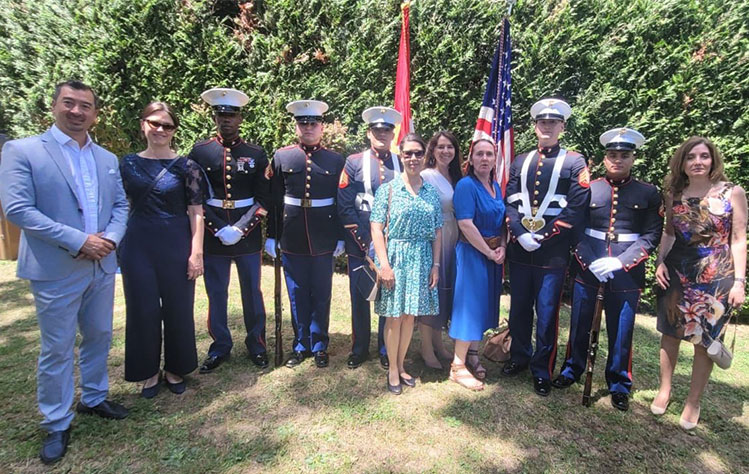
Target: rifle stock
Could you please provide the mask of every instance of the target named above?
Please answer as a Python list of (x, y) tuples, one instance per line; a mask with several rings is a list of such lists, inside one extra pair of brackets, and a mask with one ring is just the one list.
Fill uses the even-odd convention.
[(605, 283), (600, 283), (598, 289), (596, 296), (596, 301), (593, 319), (589, 336), (589, 342), (587, 354), (586, 371), (586, 376), (582, 400), (584, 406), (589, 407), (591, 403), (591, 396), (592, 384), (595, 362), (599, 345), (598, 343), (603, 309)]

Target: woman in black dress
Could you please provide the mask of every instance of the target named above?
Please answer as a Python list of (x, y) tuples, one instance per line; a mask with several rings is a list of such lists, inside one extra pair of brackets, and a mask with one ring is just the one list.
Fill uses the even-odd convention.
[(164, 382), (174, 394), (184, 393), (186, 385), (184, 376), (197, 368), (197, 359), (193, 314), (195, 279), (203, 273), (203, 178), (199, 167), (192, 161), (177, 155), (170, 146), (180, 121), (170, 107), (162, 102), (152, 102), (141, 112), (141, 129), (148, 145), (142, 152), (125, 156), (121, 161), (121, 175), (131, 208), (127, 231), (120, 248), (120, 258), (126, 306), (125, 380), (143, 383), (142, 396), (150, 399), (158, 394), (161, 375), (160, 368), (163, 321), (164, 365)]

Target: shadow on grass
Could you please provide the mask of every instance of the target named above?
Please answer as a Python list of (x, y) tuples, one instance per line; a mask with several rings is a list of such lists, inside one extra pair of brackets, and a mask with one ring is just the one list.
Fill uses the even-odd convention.
[(0, 303), (3, 311), (8, 311), (23, 307), (31, 307), (33, 310), (33, 299), (31, 299), (29, 283), (27, 280), (15, 279), (0, 281)]
[[(747, 468), (744, 447), (749, 439), (749, 431), (741, 421), (745, 402), (749, 397), (749, 390), (745, 384), (731, 384), (718, 380), (714, 372), (702, 401), (702, 411), (698, 429), (690, 433), (683, 431), (677, 424), (689, 387), (692, 358), (681, 354), (673, 382), (672, 404), (664, 417), (654, 417), (648, 409), (658, 387), (660, 333), (638, 323), (635, 332), (635, 361), (634, 388), (628, 413), (620, 412), (611, 406), (603, 374), (607, 356), (605, 330), (601, 334), (602, 349), (598, 356), (594, 381), (594, 402), (591, 408), (582, 407), (582, 383), (565, 390), (554, 389), (550, 397), (542, 398), (533, 394), (532, 381), (528, 372), (509, 379), (498, 377), (499, 366), (492, 364), (489, 373), (487, 390), (477, 395), (467, 393), (453, 400), (440, 411), (439, 415), (470, 427), (483, 437), (510, 440), (532, 455), (523, 456), (518, 471), (594, 470), (651, 470), (709, 472), (722, 471), (741, 472)], [(564, 314), (561, 320), (560, 336), (567, 337), (568, 315)], [(565, 341), (560, 341), (557, 368), (563, 363)]]

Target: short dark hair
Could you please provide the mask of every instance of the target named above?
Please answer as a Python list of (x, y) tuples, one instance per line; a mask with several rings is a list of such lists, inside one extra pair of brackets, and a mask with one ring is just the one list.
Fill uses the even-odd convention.
[(414, 133), (408, 133), (401, 141), (399, 144), (399, 150), (402, 152), (404, 144), (407, 142), (416, 142), (421, 146), (422, 150), (426, 152), (426, 144), (422, 138), (418, 134)]
[(100, 102), (98, 97), (95, 91), (91, 87), (84, 83), (79, 80), (74, 79), (70, 79), (56, 84), (53, 94), (52, 98), (53, 104), (57, 100), (60, 94), (63, 87), (68, 87), (75, 90), (82, 90), (89, 91), (92, 93), (94, 100), (94, 106), (97, 111), (100, 107)]

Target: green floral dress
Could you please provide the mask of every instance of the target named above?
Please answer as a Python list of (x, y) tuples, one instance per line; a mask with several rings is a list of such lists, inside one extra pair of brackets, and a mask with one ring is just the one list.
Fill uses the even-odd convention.
[(723, 188), (703, 198), (685, 198), (675, 195), (672, 210), (668, 213), (667, 230), (675, 235), (675, 242), (664, 262), (669, 270), (670, 284), (663, 294), (658, 297), (657, 305), (658, 315), (657, 328), (661, 333), (686, 340), (707, 347), (719, 334), (728, 317), (728, 295), (734, 281), (734, 270), (730, 246), (733, 211), (730, 198), (734, 184), (726, 183)]
[[(425, 181), (415, 197), (407, 189), (400, 175), (391, 181), (381, 186), (377, 190), (370, 221), (384, 224), (387, 218), (389, 199), (390, 205), (387, 253), (390, 265), (394, 272), (395, 284), (391, 290), (381, 286), (380, 293), (375, 303), (375, 312), (381, 316), (396, 317), (406, 314), (417, 316), (439, 314), (438, 288), (429, 289), (429, 275), (433, 264), (432, 253), (432, 243), (435, 239), (437, 229), (441, 228), (443, 223), (438, 191)], [(375, 258), (375, 262), (379, 268), (380, 262)]]

